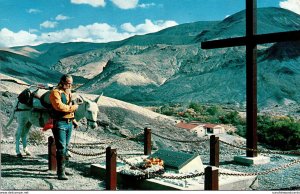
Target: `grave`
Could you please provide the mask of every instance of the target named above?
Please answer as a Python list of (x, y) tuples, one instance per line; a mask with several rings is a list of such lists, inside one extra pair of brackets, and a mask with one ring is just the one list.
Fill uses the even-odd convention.
[(166, 170), (173, 171), (177, 173), (181, 173), (199, 171), (199, 172), (203, 171), (204, 167), (203, 166), (202, 161), (199, 155), (195, 153), (193, 154), (186, 153), (182, 152), (178, 152), (169, 150), (159, 150), (153, 154), (148, 157), (151, 158), (159, 158), (163, 160), (164, 162), (164, 166)]
[[(131, 176), (125, 175), (121, 172), (127, 166), (122, 162), (117, 161), (117, 183), (123, 185), (128, 189), (151, 190), (204, 190), (204, 176), (200, 176), (192, 178), (186, 179), (175, 180), (171, 179), (160, 178), (138, 179)], [(148, 158), (161, 158), (164, 162), (165, 171), (164, 175), (171, 176), (181, 176), (204, 172), (206, 166), (202, 164), (202, 160), (198, 154), (192, 154), (180, 152), (175, 152), (168, 150), (159, 150), (149, 156), (144, 155), (132, 158), (126, 159), (129, 163), (133, 164), (137, 161), (142, 161)], [(255, 176), (233, 176), (219, 175), (219, 190), (250, 190), (250, 186), (254, 186), (258, 184), (257, 177)], [(99, 178), (105, 180), (105, 176), (106, 163), (105, 162), (98, 164), (92, 164), (90, 170), (91, 175)], [(218, 168), (220, 172), (237, 173), (239, 172)]]

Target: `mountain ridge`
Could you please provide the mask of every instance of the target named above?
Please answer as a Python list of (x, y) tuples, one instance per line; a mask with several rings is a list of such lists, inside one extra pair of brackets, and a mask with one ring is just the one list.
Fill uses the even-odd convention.
[[(215, 103), (230, 103), (245, 107), (245, 47), (238, 47), (208, 50), (201, 50), (200, 43), (205, 40), (209, 40), (240, 36), (244, 36), (245, 26), (245, 11), (243, 10), (226, 18), (222, 21), (202, 22), (197, 22), (179, 25), (154, 33), (136, 36), (120, 41), (105, 43), (63, 43), (45, 44), (34, 47), (30, 47), (36, 52), (31, 57), (51, 72), (69, 73), (75, 76), (82, 77), (85, 83), (78, 89), (83, 92), (98, 94), (103, 92), (107, 96), (137, 104), (152, 104), (175, 103), (179, 102), (186, 103), (193, 101)], [(258, 45), (258, 99), (261, 106), (266, 105), (281, 104), (288, 100), (299, 103), (300, 97), (295, 88), (299, 87), (300, 79), (300, 71), (296, 64), (300, 63), (300, 44), (285, 42), (268, 44)], [(279, 8), (258, 8), (258, 33), (266, 33), (296, 30), (300, 30), (300, 16), (290, 11)], [(23, 47), (9, 48), (19, 52)]]

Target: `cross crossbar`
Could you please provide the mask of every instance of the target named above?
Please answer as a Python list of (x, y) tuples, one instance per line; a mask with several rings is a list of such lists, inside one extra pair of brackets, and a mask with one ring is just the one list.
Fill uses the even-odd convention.
[[(261, 44), (277, 42), (294, 41), (300, 40), (300, 30), (298, 31), (292, 31), (275, 33), (254, 35), (250, 40), (254, 43), (252, 44)], [(221, 48), (239, 46), (245, 46), (247, 42), (248, 37), (239, 37), (235, 38), (231, 38), (219, 40), (214, 40), (210, 41), (202, 42), (201, 47), (203, 49), (208, 49)]]

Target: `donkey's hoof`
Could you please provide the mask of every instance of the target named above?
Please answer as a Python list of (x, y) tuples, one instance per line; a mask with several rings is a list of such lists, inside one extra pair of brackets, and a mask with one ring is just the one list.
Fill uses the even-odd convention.
[(67, 158), (71, 158), (72, 156), (72, 154), (68, 151), (67, 150), (66, 156)]
[(23, 152), (24, 152), (26, 156), (31, 156), (31, 152), (26, 149), (24, 149)]
[(23, 157), (21, 153), (19, 154), (17, 154), (17, 156), (18, 158), (22, 158)]

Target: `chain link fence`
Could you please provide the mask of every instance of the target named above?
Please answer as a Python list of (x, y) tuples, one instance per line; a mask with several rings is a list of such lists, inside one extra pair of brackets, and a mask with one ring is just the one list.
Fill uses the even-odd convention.
[[(117, 140), (113, 140), (101, 142), (87, 143), (73, 143), (68, 150), (73, 153), (84, 156), (97, 156), (102, 155), (106, 153), (106, 150), (98, 153), (89, 153), (77, 151), (71, 148), (88, 148), (86, 147), (93, 148), (97, 147), (105, 150), (104, 144), (111, 144), (119, 142), (125, 141), (136, 138), (144, 133), (144, 131), (138, 132), (138, 134), (121, 139)], [(143, 175), (140, 177), (145, 178), (156, 178), (154, 177), (169, 179), (186, 179), (193, 178), (206, 175), (203, 172), (199, 172), (183, 175), (176, 176), (172, 175), (167, 175), (159, 173), (153, 172), (150, 173), (143, 169), (127, 161), (124, 157), (120, 156), (122, 153), (116, 156), (120, 160), (125, 164), (130, 166), (132, 169), (140, 171)], [(259, 172), (246, 173), (236, 172), (219, 172), (219, 175), (232, 176), (254, 176), (265, 175), (281, 170), (288, 168), (292, 166), (300, 163), (300, 159), (298, 160), (294, 160), (287, 164), (278, 167), (263, 171)], [(264, 150), (252, 149), (235, 145), (231, 143), (226, 142), (222, 140), (218, 141), (232, 147), (248, 151), (256, 151), (260, 153), (275, 154), (287, 154), (300, 155), (300, 151), (274, 151)], [(208, 138), (197, 140), (186, 140), (174, 139), (167, 137), (161, 135), (153, 132), (150, 132), (154, 135), (158, 137), (166, 140), (179, 142), (184, 143), (203, 143), (210, 140)], [(120, 150), (124, 151), (134, 151), (132, 149), (123, 149), (121, 146)], [(143, 154), (142, 150), (136, 149), (135, 151), (139, 151), (139, 154)]]

